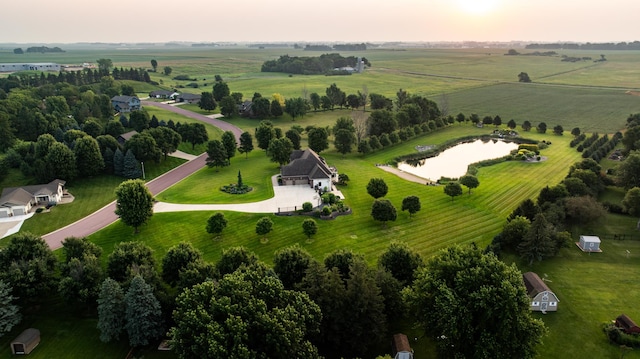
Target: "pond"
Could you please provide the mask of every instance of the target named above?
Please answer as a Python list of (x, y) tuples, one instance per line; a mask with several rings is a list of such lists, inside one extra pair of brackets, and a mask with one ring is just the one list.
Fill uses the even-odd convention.
[(412, 166), (405, 162), (398, 163), (398, 169), (416, 176), (434, 181), (436, 181), (442, 177), (453, 178), (458, 178), (466, 174), (469, 165), (480, 161), (498, 158), (506, 156), (513, 150), (518, 148), (518, 144), (513, 142), (497, 141), (493, 140), (484, 142), (481, 140), (475, 140), (477, 141), (464, 143), (457, 145), (444, 151), (437, 156), (419, 161), (418, 166)]

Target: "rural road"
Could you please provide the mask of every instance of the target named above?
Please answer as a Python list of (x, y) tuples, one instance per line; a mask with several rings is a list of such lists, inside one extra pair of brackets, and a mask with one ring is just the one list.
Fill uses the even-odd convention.
[[(62, 241), (68, 237), (85, 237), (98, 231), (116, 221), (119, 217), (114, 213), (116, 206), (115, 200), (102, 208), (86, 217), (55, 231), (42, 236), (51, 249), (55, 250), (62, 247)], [(206, 165), (206, 161), (207, 153), (203, 154), (195, 158), (148, 182), (147, 187), (154, 196), (185, 178), (194, 173)], [(226, 122), (220, 120), (214, 119), (173, 106), (155, 102), (143, 101), (143, 105), (159, 107), (200, 121), (208, 123), (225, 131), (231, 131), (235, 134), (237, 139), (243, 131), (239, 128)]]

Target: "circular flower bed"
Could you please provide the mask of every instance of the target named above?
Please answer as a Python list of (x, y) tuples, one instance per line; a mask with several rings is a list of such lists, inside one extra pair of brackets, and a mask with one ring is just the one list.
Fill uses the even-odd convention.
[(226, 185), (221, 187), (220, 190), (227, 193), (232, 194), (244, 194), (249, 192), (253, 190), (253, 188), (249, 186), (245, 185), (238, 186), (237, 184), (229, 184), (231, 185)]

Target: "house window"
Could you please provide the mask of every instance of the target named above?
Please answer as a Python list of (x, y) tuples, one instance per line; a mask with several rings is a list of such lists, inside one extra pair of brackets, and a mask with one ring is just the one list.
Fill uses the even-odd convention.
[(549, 305), (553, 307), (557, 306), (557, 302), (550, 302), (550, 304)]
[(539, 302), (535, 301), (533, 303), (532, 301), (532, 306), (539, 306)]

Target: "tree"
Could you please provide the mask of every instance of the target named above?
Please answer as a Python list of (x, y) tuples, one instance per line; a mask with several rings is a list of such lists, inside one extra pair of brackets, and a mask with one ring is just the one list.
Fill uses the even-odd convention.
[(220, 109), (220, 113), (225, 117), (230, 118), (235, 116), (238, 115), (238, 109), (236, 100), (232, 97), (233, 96), (228, 95), (219, 100)]
[(532, 264), (534, 260), (540, 261), (545, 258), (555, 255), (557, 249), (553, 237), (554, 230), (552, 225), (547, 220), (543, 213), (538, 213), (532, 223), (530, 229), (518, 246), (518, 251), (521, 256)]
[(203, 123), (187, 123), (182, 125), (178, 128), (178, 132), (181, 136), (183, 140), (192, 144), (192, 149), (194, 149), (196, 145), (202, 144), (208, 142), (208, 136), (207, 131)]
[(531, 221), (527, 218), (519, 215), (509, 221), (504, 225), (501, 233), (502, 243), (506, 246), (515, 249), (523, 239), (530, 229), (531, 225)]
[(386, 110), (375, 110), (371, 112), (368, 121), (369, 126), (368, 131), (369, 135), (374, 135), (379, 136), (385, 133), (389, 134), (397, 129), (397, 122), (393, 115), (390, 111)]
[(98, 322), (97, 327), (100, 331), (100, 341), (107, 343), (113, 341), (117, 341), (120, 337), (124, 329), (125, 321), (125, 308), (124, 293), (119, 283), (111, 278), (107, 278), (102, 282), (100, 293), (98, 300)]
[(446, 184), (444, 188), (444, 192), (449, 196), (452, 198), (452, 203), (454, 199), (454, 197), (458, 196), (462, 194), (462, 188), (459, 182), (451, 181)]
[(361, 106), (360, 101), (361, 97), (355, 94), (349, 94), (346, 99), (346, 104), (353, 109), (357, 109)]
[(156, 143), (157, 147), (163, 154), (165, 161), (169, 153), (175, 152), (182, 141), (180, 134), (168, 127), (164, 126), (159, 126), (161, 127), (152, 128), (147, 131), (154, 139)]
[(553, 129), (554, 134), (559, 135), (563, 135), (563, 131), (564, 131), (563, 127), (560, 125), (556, 125)]
[(163, 69), (163, 71), (164, 75), (169, 76), (172, 72), (172, 68), (168, 66), (165, 66)]
[(270, 115), (276, 118), (282, 116), (283, 112), (282, 106), (279, 100), (275, 99), (271, 101), (270, 110)]
[(502, 125), (502, 120), (500, 116), (498, 115), (496, 115), (493, 120), (492, 123), (494, 126), (498, 127)]
[(518, 78), (519, 82), (523, 82), (527, 83), (531, 82), (531, 80), (528, 74), (524, 72), (520, 72), (522, 73), (518, 74)]
[(375, 199), (372, 206), (371, 214), (374, 219), (383, 223), (383, 227), (386, 228), (386, 221), (394, 221), (397, 219), (397, 215), (396, 208), (392, 205), (390, 201), (386, 199)]
[(250, 133), (245, 131), (241, 134), (240, 139), (240, 145), (238, 148), (238, 152), (243, 153), (244, 153), (246, 157), (244, 158), (248, 158), (248, 153), (250, 153), (253, 149), (253, 139)]
[(293, 121), (297, 116), (303, 117), (306, 113), (307, 109), (307, 105), (305, 100), (301, 96), (296, 98), (285, 99), (285, 107), (284, 111), (289, 114), (292, 118)]
[(158, 63), (157, 60), (153, 59), (150, 62), (154, 72), (157, 72)]
[(90, 136), (94, 138), (96, 138), (102, 134), (103, 132), (103, 128), (98, 119), (90, 117), (86, 119), (82, 126), (82, 131), (86, 133)]
[(270, 157), (272, 162), (275, 162), (282, 166), (286, 164), (290, 161), (291, 154), (293, 150), (293, 145), (289, 139), (285, 137), (281, 138), (272, 139), (267, 149), (267, 153), (268, 153)]
[(546, 133), (547, 127), (546, 123), (544, 122), (542, 122), (538, 124), (537, 128), (536, 128), (538, 133)]
[(108, 74), (113, 66), (113, 63), (111, 59), (102, 58), (95, 61), (98, 65), (98, 69), (103, 73)]
[(5, 248), (0, 252), (0, 280), (13, 287), (13, 295), (22, 303), (37, 302), (40, 298), (44, 298), (51, 289), (53, 289), (56, 282), (55, 269), (57, 260), (48, 245), (42, 238), (28, 232), (21, 231), (11, 237), (9, 242)]
[(258, 143), (258, 147), (266, 151), (272, 139), (276, 137), (272, 122), (267, 120), (263, 120), (255, 130), (255, 136)]
[(162, 267), (161, 278), (167, 283), (174, 286), (179, 282), (180, 272), (186, 269), (191, 265), (202, 260), (202, 254), (189, 242), (180, 242), (180, 243), (170, 248), (162, 260)]
[(219, 283), (205, 282), (188, 289), (178, 296), (173, 317), (175, 325), (170, 331), (174, 352), (181, 358), (276, 358), (294, 357), (315, 359), (319, 358), (317, 350), (309, 340), (312, 336), (317, 334), (322, 316), (320, 309), (309, 297), (306, 293), (285, 289), (280, 281), (260, 265), (222, 277)]
[(214, 85), (213, 86), (213, 96), (215, 100), (216, 101), (220, 102), (223, 98), (230, 95), (230, 91), (229, 87), (227, 83), (223, 81), (216, 81)]
[(310, 218), (303, 220), (302, 226), (303, 232), (308, 238), (308, 239), (312, 239), (310, 238), (317, 233), (318, 229), (316, 221)]
[(382, 178), (373, 178), (368, 181), (367, 187), (367, 191), (369, 195), (376, 199), (383, 197), (388, 193), (388, 187)]
[(254, 253), (249, 251), (244, 247), (232, 247), (222, 251), (222, 256), (216, 264), (216, 269), (220, 278), (232, 273), (243, 267), (251, 267), (256, 265), (260, 262), (258, 256)]
[(339, 153), (340, 153), (344, 156), (346, 153), (350, 153), (355, 143), (356, 139), (354, 132), (350, 131), (347, 129), (340, 129), (336, 132), (334, 132), (334, 145)]
[(347, 98), (346, 97), (345, 93), (340, 90), (335, 83), (334, 83), (329, 86), (331, 87), (326, 88), (326, 95), (329, 99), (331, 102), (331, 109), (333, 109), (335, 105), (336, 106), (341, 106), (342, 108), (343, 102), (344, 104), (343, 98)]
[(426, 267), (418, 271), (411, 289), (406, 292), (406, 299), (411, 310), (411, 314), (437, 344), (440, 356), (450, 358), (534, 358), (536, 345), (540, 342), (545, 330), (543, 322), (530, 316), (529, 301), (520, 271), (514, 265), (510, 266), (499, 260), (492, 253), (484, 254), (480, 250), (470, 247), (453, 246), (445, 249), (428, 261)]
[[(131, 179), (139, 178), (143, 176), (140, 164), (131, 150), (127, 150), (123, 158), (122, 163), (122, 176), (126, 178)], [(116, 156), (114, 154), (114, 162)]]
[(289, 139), (291, 142), (294, 150), (300, 150), (300, 143), (302, 138), (300, 134), (301, 133), (294, 129), (289, 129), (289, 130), (285, 132), (285, 137)]
[(24, 52), (22, 48), (15, 48), (13, 51), (14, 54), (24, 54)]
[(319, 153), (329, 148), (328, 136), (329, 136), (328, 132), (325, 128), (319, 127), (321, 128), (314, 128), (307, 132), (308, 138), (308, 144), (309, 148), (313, 150), (314, 152)]
[(627, 191), (622, 202), (623, 207), (630, 215), (635, 216), (640, 216), (640, 187), (633, 187)]
[(258, 97), (253, 100), (253, 103), (251, 108), (255, 117), (259, 119), (263, 119), (270, 116), (270, 108), (271, 104), (268, 98), (262, 97)]
[(129, 124), (135, 131), (140, 132), (148, 128), (149, 128), (150, 118), (149, 114), (143, 110), (135, 110), (130, 113), (129, 118)]
[(219, 140), (212, 140), (208, 142), (207, 152), (208, 156), (206, 160), (207, 167), (216, 167), (216, 172), (219, 171), (218, 167), (224, 167), (230, 165), (229, 158), (226, 152), (224, 144)]
[(227, 157), (230, 163), (230, 159), (235, 156), (235, 154), (237, 149), (237, 145), (236, 138), (233, 132), (231, 131), (226, 131), (222, 134), (221, 141), (226, 151)]
[(206, 228), (207, 232), (214, 235), (219, 236), (226, 227), (228, 222), (223, 213), (217, 212), (209, 217)]
[(130, 346), (135, 347), (146, 346), (153, 340), (160, 338), (164, 333), (162, 325), (162, 314), (160, 304), (153, 293), (153, 289), (139, 274), (133, 278), (125, 296), (125, 315), (126, 319), (125, 328), (128, 334)]
[(62, 298), (69, 304), (78, 309), (89, 309), (95, 304), (100, 292), (100, 284), (103, 278), (103, 272), (101, 264), (97, 257), (91, 253), (85, 253), (81, 258), (76, 257), (72, 258), (61, 266), (62, 276), (58, 285), (58, 290)]
[(47, 183), (57, 178), (69, 181), (75, 179), (77, 175), (77, 169), (75, 155), (71, 149), (62, 143), (56, 142), (51, 145), (47, 154), (44, 159), (44, 171), (38, 176), (40, 181)]
[(567, 217), (571, 219), (576, 223), (585, 224), (590, 223), (592, 224), (605, 217), (607, 213), (607, 211), (602, 204), (593, 197), (589, 195), (585, 195), (583, 196), (569, 197), (564, 200), (564, 205)]
[(471, 190), (478, 187), (480, 183), (476, 176), (470, 175), (465, 175), (461, 177), (460, 176), (459, 183), (463, 185), (468, 188), (468, 192), (469, 196), (471, 194)]
[(403, 198), (401, 211), (402, 210), (403, 211), (407, 210), (409, 212), (410, 216), (410, 218), (411, 216), (421, 210), (421, 205), (419, 197), (415, 196), (408, 196), (404, 198)]
[(517, 126), (516, 122), (514, 121), (516, 120), (510, 119), (507, 124), (507, 127), (512, 130), (514, 130)]
[(385, 252), (380, 255), (378, 262), (381, 267), (387, 270), (404, 286), (410, 285), (413, 283), (414, 277), (418, 268), (422, 267), (423, 263), (422, 257), (414, 250), (409, 247), (407, 243), (399, 241), (393, 240)]
[(628, 189), (635, 187), (640, 187), (640, 151), (635, 150), (630, 152), (628, 156), (618, 165), (616, 173), (617, 175), (619, 184), (625, 188)]
[(581, 132), (580, 128), (576, 127), (575, 127), (571, 130), (571, 134), (575, 137), (578, 137), (581, 133)]
[(102, 172), (105, 166), (104, 161), (98, 143), (94, 137), (86, 136), (77, 140), (74, 147), (74, 153), (76, 161), (76, 166), (78, 170), (78, 174), (83, 178), (96, 176)]
[(154, 200), (153, 196), (142, 180), (136, 179), (133, 179), (122, 182), (115, 190), (116, 198), (116, 208), (115, 212), (120, 218), (125, 225), (134, 227), (134, 233), (138, 234), (138, 228), (149, 220), (153, 214), (153, 208)]
[(532, 124), (527, 120), (525, 120), (522, 125), (523, 130), (526, 131), (530, 131), (531, 127), (532, 129)]
[(211, 92), (201, 92), (201, 97), (198, 103), (198, 107), (209, 112), (214, 110), (217, 108), (217, 104), (218, 105)]
[(62, 248), (65, 255), (65, 262), (68, 263), (71, 259), (76, 258), (80, 259), (87, 255), (92, 255), (99, 259), (102, 253), (102, 249), (97, 245), (89, 241), (86, 237), (81, 238), (75, 237), (68, 237), (63, 240), (62, 244)]
[(152, 282), (157, 275), (155, 267), (155, 261), (153, 257), (153, 251), (148, 246), (141, 242), (121, 242), (115, 245), (112, 253), (108, 256), (107, 265), (107, 276), (121, 283), (125, 283), (131, 279), (134, 275), (139, 274), (144, 275), (147, 282)]
[(266, 235), (272, 231), (273, 229), (273, 221), (268, 217), (263, 217), (257, 221), (255, 229), (256, 234), (263, 237), (262, 240), (265, 241), (267, 240)]
[(273, 263), (274, 263), (273, 269), (283, 284), (285, 289), (293, 289), (296, 284), (301, 283), (305, 276), (305, 274), (310, 265), (314, 260), (312, 256), (304, 249), (297, 244), (292, 245), (294, 246), (286, 247), (275, 252)]
[(19, 307), (14, 302), (17, 298), (12, 295), (12, 287), (7, 283), (1, 280), (0, 281), (0, 339), (5, 334), (11, 331), (14, 326), (20, 323), (22, 317), (19, 311)]

